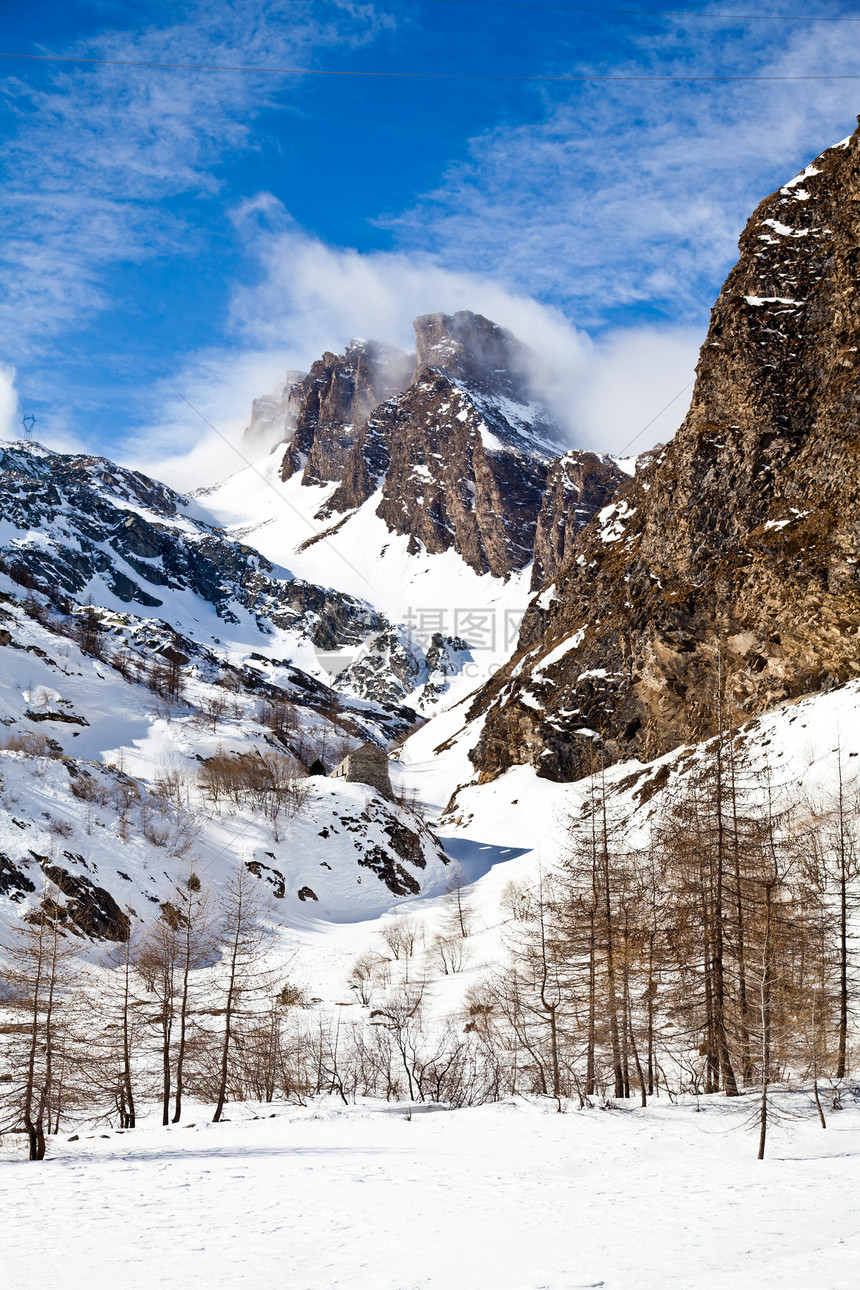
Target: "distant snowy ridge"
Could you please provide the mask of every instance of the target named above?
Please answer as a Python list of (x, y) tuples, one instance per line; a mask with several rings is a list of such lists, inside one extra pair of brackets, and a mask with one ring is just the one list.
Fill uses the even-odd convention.
[[(235, 661), (256, 652), (275, 659), (288, 657), (309, 673), (327, 680), (343, 672), (343, 685), (357, 697), (371, 696), (385, 703), (424, 702), (423, 688), (438, 665), (411, 642), (407, 628), (394, 626), (366, 600), (293, 576), (283, 565), (199, 518), (200, 504), (137, 472), (127, 470), (101, 458), (63, 455), (30, 443), (0, 447), (0, 555), (21, 581), (81, 604), (89, 602), (113, 612), (147, 613), (192, 640), (223, 650)], [(392, 668), (358, 673), (349, 669), (359, 656), (392, 658)], [(441, 692), (438, 676), (427, 693), (432, 702)]]

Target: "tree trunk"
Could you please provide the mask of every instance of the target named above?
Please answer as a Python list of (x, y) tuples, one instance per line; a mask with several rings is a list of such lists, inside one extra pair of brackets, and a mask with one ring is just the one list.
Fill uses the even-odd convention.
[(180, 1022), (179, 1039), (176, 1068), (176, 1084), (173, 1123), (178, 1123), (181, 1117), (182, 1106), (184, 1063), (186, 1047), (186, 1040), (191, 950), (191, 912), (189, 907), (186, 929), (185, 954), (183, 968), (183, 979), (180, 1012)]
[(839, 952), (840, 956), (839, 1021), (836, 1078), (843, 1079), (847, 1071), (847, 1045), (849, 990), (848, 975), (848, 864), (846, 830), (844, 810), (844, 791), (840, 745), (838, 759), (838, 817), (839, 839), (839, 891), (840, 897)]
[(123, 1025), (122, 1029), (123, 1045), (122, 1055), (123, 1063), (121, 1085), (123, 1102), (122, 1115), (123, 1127), (129, 1129), (136, 1127), (136, 1116), (132, 1081), (131, 1044), (129, 1022), (130, 996), (130, 947), (127, 943), (126, 953), (123, 1006)]
[(170, 1114), (171, 1081), (170, 1050), (172, 1026), (172, 1017), (168, 1010), (168, 1005), (165, 1000), (162, 1021), (162, 1123), (165, 1127), (169, 1124)]
[(221, 1054), (217, 1103), (212, 1122), (220, 1122), (226, 1098), (229, 1066), (229, 1058), (232, 1035), (231, 1029), (238, 967), (239, 950), (242, 930), (242, 895), (241, 890), (238, 895), (238, 905), (232, 944), (228, 987), (225, 1012), (225, 1027)]
[(628, 1026), (630, 1047), (633, 1054), (635, 1068), (640, 1089), (641, 1106), (646, 1108), (647, 1104), (646, 1084), (643, 1071), (639, 1056), (634, 1034), (632, 1012), (630, 1005), (629, 995), (628, 997), (628, 1014), (627, 1018)]
[(593, 1096), (595, 1091), (595, 1048), (596, 1026), (596, 927), (595, 914), (596, 901), (590, 910), (589, 919), (588, 968), (588, 1011), (587, 1034), (586, 1073), (585, 1090), (586, 1096)]
[(605, 791), (602, 795), (603, 828), (602, 855), (603, 907), (605, 927), (606, 972), (607, 976), (607, 1005), (610, 1027), (614, 1082), (614, 1094), (616, 1098), (624, 1098), (624, 1075), (622, 1061), (616, 986), (616, 978), (610, 884), (610, 863), (608, 849), (608, 830), (606, 818)]
[(722, 693), (720, 699), (720, 714), (717, 753), (716, 797), (717, 839), (713, 893), (712, 948), (712, 998), (714, 1010), (714, 1035), (723, 1090), (728, 1097), (738, 1096), (737, 1084), (730, 1058), (726, 1024), (726, 1012), (723, 943), (724, 885), (725, 863), (724, 791), (722, 704)]
[(764, 1160), (768, 1119), (768, 1099), (770, 1064), (771, 991), (772, 915), (773, 887), (769, 882), (766, 887), (766, 903), (764, 944), (762, 958), (762, 973), (760, 993), (761, 1043), (762, 1062), (761, 1077), (760, 1128), (758, 1159)]

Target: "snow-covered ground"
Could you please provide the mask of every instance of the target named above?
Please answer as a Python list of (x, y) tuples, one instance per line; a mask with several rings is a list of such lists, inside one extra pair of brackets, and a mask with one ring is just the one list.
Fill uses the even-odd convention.
[(785, 1290), (854, 1290), (860, 1278), (860, 1231), (856, 1198), (860, 1184), (860, 1110), (852, 1104), (820, 1128), (808, 1099), (794, 1099), (803, 1117), (773, 1128), (768, 1159), (756, 1161), (754, 1137), (745, 1123), (749, 1108), (717, 1098), (637, 1110), (593, 1109), (562, 1114), (521, 1100), (458, 1111), (398, 1106), (377, 1103), (346, 1107), (331, 1100), (305, 1107), (231, 1107), (231, 1122), (212, 1126), (202, 1113), (183, 1126), (83, 1133), (75, 1143), (63, 1138), (41, 1166), (17, 1160), (5, 1142), (0, 1177), (4, 1223), (2, 1280), (8, 1290), (53, 1286), (81, 1290), (112, 1284), (134, 1290), (187, 1287), (306, 1290)]
[(455, 702), (484, 682), (512, 654), (529, 598), (530, 566), (505, 581), (489, 574), (477, 575), (454, 550), (433, 554), (409, 551), (409, 537), (391, 532), (376, 512), (379, 494), (371, 498), (355, 512), (318, 519), (317, 515), (338, 485), (303, 486), (298, 474), (285, 482), (279, 478), (284, 449), (282, 445), (269, 456), (195, 496), (190, 513), (207, 523), (220, 526), (232, 537), (252, 546), (276, 564), (287, 567), (293, 575), (368, 601), (394, 624), (403, 624), (424, 650), (434, 633), (463, 638), (471, 645), (471, 658), (461, 674), (452, 678), (443, 704)]

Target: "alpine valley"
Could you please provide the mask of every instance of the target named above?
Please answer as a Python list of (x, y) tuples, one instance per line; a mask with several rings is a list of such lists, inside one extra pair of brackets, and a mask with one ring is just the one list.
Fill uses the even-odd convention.
[[(240, 830), (247, 862), (278, 872), (276, 916), (287, 925), (306, 911), (296, 892), (314, 889), (320, 917), (350, 920), (441, 891), (450, 854), (473, 855), (465, 834), (443, 847), (427, 827), (466, 793), (481, 800), (523, 767), (517, 841), (537, 849), (542, 781), (571, 786), (591, 772), (597, 743), (604, 763), (646, 764), (716, 733), (715, 677), (741, 721), (785, 711), (811, 694), (833, 709), (849, 704), (860, 668), (860, 507), (856, 464), (860, 314), (857, 295), (858, 135), (830, 149), (756, 209), (740, 241), (741, 255), (714, 308), (688, 416), (669, 445), (624, 462), (570, 446), (536, 386), (536, 357), (512, 334), (472, 312), (417, 317), (414, 354), (360, 338), (254, 402), (237, 473), (189, 496), (102, 458), (63, 455), (22, 440), (0, 448), (0, 554), (2, 558), (4, 781), (19, 803), (2, 836), (6, 918), (28, 910), (52, 849), (45, 790), (76, 839), (63, 849), (80, 882), (95, 868), (116, 928), (137, 917), (177, 875), (139, 827), (117, 851), (116, 784), (143, 803), (168, 779), (183, 783), (174, 808), (200, 854), (232, 854), (231, 830)], [(326, 771), (365, 741), (391, 752), (400, 804), (318, 775), (306, 781), (312, 805), (274, 831), (252, 808), (212, 819), (192, 785), (199, 768), (217, 749), (252, 757), (273, 749), (291, 757), (300, 775), (318, 758)], [(82, 828), (74, 788), (91, 779), (102, 783), (98, 833)], [(316, 828), (340, 810), (363, 820), (349, 846)]]
[[(261, 1039), (251, 1002), (236, 1024), (245, 1045), (220, 1090), (233, 1102), (330, 1094), (463, 1106), (529, 1094), (556, 1108), (622, 1105), (632, 1096), (749, 1093), (783, 1080), (789, 1096), (824, 1069), (836, 1086), (851, 1073), (860, 798), (860, 129), (761, 202), (740, 238), (740, 256), (714, 306), (688, 414), (670, 442), (625, 461), (573, 446), (541, 391), (540, 356), (491, 320), (467, 311), (417, 317), (414, 353), (355, 337), (254, 402), (234, 474), (187, 495), (105, 458), (57, 453), (28, 440), (0, 444), (0, 909), (6, 930), (52, 927), (91, 974), (157, 929), (189, 929), (188, 890), (249, 890), (269, 934), (267, 1024), (305, 1036), (265, 1081), (240, 1064)], [(225, 938), (200, 958), (199, 1032), (222, 1013), (206, 998), (231, 960)], [(193, 1097), (219, 1087), (214, 1058), (204, 1058)], [(820, 989), (808, 1009), (801, 985), (818, 972)], [(764, 1031), (780, 1062), (759, 1057)], [(157, 981), (151, 958), (138, 965), (144, 981)], [(683, 939), (701, 918), (703, 945)], [(784, 1038), (798, 1015), (804, 1042)]]

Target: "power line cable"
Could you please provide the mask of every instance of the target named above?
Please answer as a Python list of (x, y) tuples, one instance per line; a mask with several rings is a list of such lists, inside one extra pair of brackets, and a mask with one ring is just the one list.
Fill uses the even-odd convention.
[(293, 67), (265, 67), (233, 64), (203, 64), (12, 53), (0, 51), (0, 59), (68, 64), (99, 65), (149, 69), (180, 70), (194, 72), (236, 72), (257, 74), (382, 79), (537, 82), (566, 83), (657, 82), (684, 83), (725, 82), (807, 82), (860, 80), (860, 73), (842, 74), (833, 73), (789, 75), (554, 75), (454, 72), (433, 72), (320, 69)]
[(561, 5), (539, 3), (535, 4), (521, 3), (516, 0), (431, 0), (431, 2), (474, 7), (486, 7), (549, 11), (636, 18), (667, 17), (720, 21), (762, 21), (816, 23), (860, 23), (859, 17), (794, 15), (778, 15), (719, 12), (714, 13), (685, 11), (637, 11)]
[(693, 378), (657, 413), (650, 420), (622, 449), (612, 455), (617, 458), (623, 457), (626, 451), (687, 391), (691, 388), (696, 378)]

